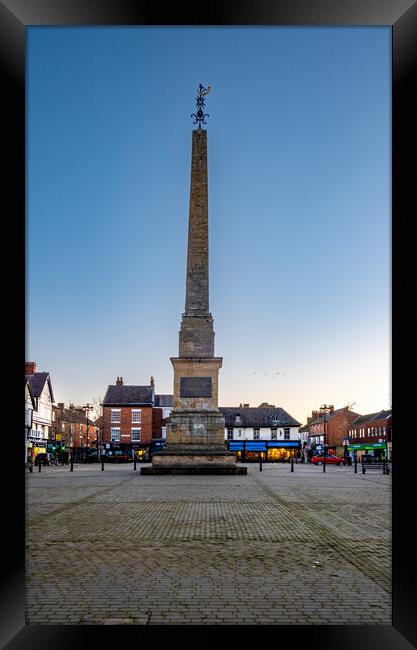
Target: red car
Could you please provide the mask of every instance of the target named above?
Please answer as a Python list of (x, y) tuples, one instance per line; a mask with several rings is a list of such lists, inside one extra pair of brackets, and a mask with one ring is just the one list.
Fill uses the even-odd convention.
[[(342, 458), (329, 454), (328, 456), (326, 453), (325, 462), (326, 460), (326, 465), (329, 464), (342, 465), (346, 465), (346, 461)], [(321, 465), (323, 464), (324, 456), (322, 455), (316, 455), (311, 458), (311, 463), (313, 463), (317, 465)]]

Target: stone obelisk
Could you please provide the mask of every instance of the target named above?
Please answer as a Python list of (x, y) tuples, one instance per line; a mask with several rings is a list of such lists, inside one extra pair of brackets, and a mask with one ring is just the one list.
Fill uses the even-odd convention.
[(148, 474), (172, 473), (193, 474), (246, 474), (246, 468), (237, 466), (235, 454), (226, 450), (224, 437), (225, 425), (224, 417), (218, 409), (218, 376), (223, 358), (214, 356), (214, 340), (213, 319), (209, 309), (208, 224), (207, 131), (201, 128), (201, 124), (205, 124), (204, 102), (211, 86), (206, 89), (200, 84), (197, 97), (197, 113), (192, 115), (199, 127), (192, 132), (192, 151), (185, 310), (183, 314), (179, 335), (179, 355), (171, 358), (174, 371), (174, 390), (173, 409), (167, 423), (167, 442), (165, 450), (153, 453), (151, 467), (141, 467), (141, 473)]

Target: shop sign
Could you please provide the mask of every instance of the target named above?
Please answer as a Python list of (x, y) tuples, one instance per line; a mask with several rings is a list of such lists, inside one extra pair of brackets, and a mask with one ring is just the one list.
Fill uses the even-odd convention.
[(298, 448), (300, 445), (299, 441), (268, 441), (267, 444), (268, 448), (275, 447), (286, 447), (284, 448), (293, 447)]
[(229, 450), (233, 451), (236, 450), (243, 450), (243, 442), (230, 442), (229, 445)]
[(35, 436), (28, 436), (28, 440), (32, 441), (33, 442), (40, 443), (44, 445), (45, 444), (48, 442), (48, 439), (44, 438), (40, 438)]

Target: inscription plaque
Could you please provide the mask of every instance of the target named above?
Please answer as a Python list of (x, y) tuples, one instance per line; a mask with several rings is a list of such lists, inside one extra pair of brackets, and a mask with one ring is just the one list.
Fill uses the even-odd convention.
[(195, 376), (191, 377), (180, 377), (180, 397), (190, 398), (193, 397), (212, 397), (212, 377), (198, 377)]

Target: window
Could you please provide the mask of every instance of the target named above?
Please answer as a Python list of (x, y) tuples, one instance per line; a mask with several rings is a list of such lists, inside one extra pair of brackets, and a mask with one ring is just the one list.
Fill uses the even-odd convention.
[(275, 428), (271, 428), (271, 440), (277, 440), (277, 429)]
[(118, 427), (113, 428), (112, 426), (111, 431), (111, 440), (114, 441), (120, 441), (120, 428)]
[(290, 438), (290, 428), (284, 428), (284, 440), (289, 440)]
[(253, 430), (253, 439), (256, 440), (260, 439), (260, 432), (259, 428)]
[(114, 423), (120, 423), (121, 419), (121, 413), (120, 409), (112, 409), (111, 412), (111, 422)]
[(132, 423), (141, 423), (141, 410), (139, 409), (132, 409)]
[(233, 429), (228, 429), (227, 432), (227, 439), (229, 440), (233, 440)]
[(140, 442), (141, 438), (141, 428), (133, 427), (131, 429), (131, 437), (132, 441)]

